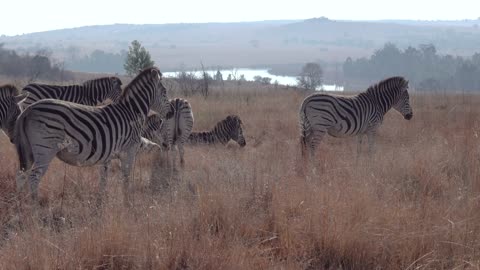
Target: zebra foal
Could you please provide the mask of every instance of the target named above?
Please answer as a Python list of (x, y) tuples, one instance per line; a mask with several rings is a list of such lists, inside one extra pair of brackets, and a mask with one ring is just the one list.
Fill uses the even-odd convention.
[(169, 115), (161, 124), (159, 121), (158, 116), (153, 115), (148, 118), (145, 128), (142, 134), (142, 136), (166, 148), (168, 152), (172, 151), (172, 156), (173, 166), (175, 166), (176, 158), (176, 149), (177, 147), (180, 155), (180, 163), (183, 168), (184, 164), (184, 144), (188, 139), (193, 127), (194, 119), (191, 107), (187, 100), (178, 98), (170, 100), (171, 111), (172, 109), (174, 115)]
[(213, 129), (209, 131), (197, 132), (192, 132), (188, 138), (188, 143), (193, 145), (198, 144), (215, 144), (219, 143), (225, 145), (231, 140), (236, 141), (242, 148), (247, 144), (243, 135), (242, 122), (239, 116), (235, 115), (229, 115), (224, 119), (218, 122)]
[(50, 99), (41, 100), (31, 105), (19, 116), (15, 129), (15, 144), (20, 164), (20, 170), (17, 176), (17, 188), (20, 192), (28, 179), (32, 198), (37, 200), (39, 182), (47, 170), (51, 161), (55, 156), (66, 163), (76, 166), (86, 166), (101, 165), (100, 176), (100, 190), (102, 195), (105, 190), (107, 174), (111, 159), (120, 159), (123, 178), (123, 189), (125, 202), (129, 204), (129, 183), (128, 179), (137, 151), (141, 148), (157, 146), (140, 136), (150, 108), (164, 117), (170, 110), (165, 88), (162, 84), (160, 70), (156, 68), (148, 68), (143, 71), (127, 85), (117, 103), (110, 104), (103, 107), (97, 107), (87, 106), (65, 101)]
[(401, 77), (392, 77), (381, 81), (376, 84), (371, 86), (365, 91), (354, 96), (337, 96), (325, 94), (313, 94), (305, 98), (301, 106), (299, 114), (300, 118), (302, 153), (304, 157), (308, 147), (310, 151), (310, 156), (314, 156), (315, 148), (326, 134), (336, 137), (342, 137), (358, 135), (358, 139), (357, 158), (360, 153), (363, 133), (367, 135), (369, 146), (369, 152), (372, 153), (376, 131), (381, 124), (386, 113), (392, 108), (401, 113), (405, 119), (410, 120), (413, 115), (409, 100), (408, 87), (408, 81)]
[(18, 90), (15, 86), (11, 85), (4, 85), (0, 87), (0, 127), (3, 131), (9, 138), (11, 143), (13, 142), (14, 136), (14, 129), (16, 120), (19, 115), (21, 111), (18, 103), (23, 101), (29, 94), (19, 94)]
[(106, 104), (108, 100), (115, 102), (117, 102), (120, 97), (122, 91), (121, 87), (122, 83), (120, 79), (116, 77), (106, 77), (102, 78), (94, 79), (86, 81), (81, 85), (75, 85), (61, 86), (41, 84), (29, 84), (23, 88), (22, 92), (30, 94), (27, 99), (21, 103), (22, 110), (29, 106), (35, 102), (44, 99), (55, 99), (72, 102), (85, 105), (96, 106)]

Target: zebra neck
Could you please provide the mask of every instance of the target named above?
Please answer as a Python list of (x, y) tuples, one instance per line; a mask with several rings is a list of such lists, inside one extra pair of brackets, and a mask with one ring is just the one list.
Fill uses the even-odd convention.
[(376, 89), (376, 91), (372, 91), (371, 95), (373, 98), (376, 105), (377, 103), (379, 109), (382, 114), (386, 114), (386, 112), (390, 110), (397, 100), (398, 98), (398, 93), (395, 91), (387, 91), (380, 89)]
[(149, 96), (145, 93), (144, 95), (138, 94), (140, 95), (136, 95), (132, 94), (133, 90), (126, 97), (121, 100), (118, 104), (127, 108), (131, 111), (136, 114), (140, 114), (144, 117), (146, 117), (147, 116), (150, 109), (151, 103)]

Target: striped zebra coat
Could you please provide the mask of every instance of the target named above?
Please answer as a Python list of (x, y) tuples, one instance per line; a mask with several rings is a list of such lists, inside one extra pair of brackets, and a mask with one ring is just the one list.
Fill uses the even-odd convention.
[[(184, 144), (188, 139), (193, 127), (194, 119), (191, 107), (187, 100), (178, 98), (170, 100), (170, 104), (173, 111), (173, 116), (165, 118), (162, 124), (158, 126), (158, 118), (151, 115), (147, 121), (146, 128), (142, 136), (159, 144), (163, 145), (163, 147), (172, 152), (172, 156), (173, 166), (175, 166), (176, 158), (176, 149), (177, 147), (180, 154), (180, 161), (182, 168), (184, 165)], [(157, 127), (161, 127), (155, 132), (153, 129)], [(154, 125), (155, 121), (157, 124)]]
[(20, 108), (18, 103), (23, 101), (29, 94), (19, 94), (18, 90), (15, 86), (11, 85), (4, 85), (0, 87), (0, 127), (3, 131), (9, 138), (11, 142), (13, 142), (14, 136), (14, 129), (17, 117), (20, 115)]
[(116, 103), (120, 97), (122, 89), (121, 88), (122, 83), (120, 79), (116, 77), (106, 77), (102, 78), (94, 79), (86, 81), (81, 85), (75, 85), (61, 86), (41, 84), (30, 84), (23, 88), (23, 93), (30, 93), (27, 99), (21, 103), (22, 110), (29, 106), (35, 102), (44, 99), (54, 99), (72, 102), (85, 105), (93, 106), (104, 105), (110, 100)]
[(188, 139), (188, 144), (215, 144), (219, 143), (225, 145), (231, 140), (235, 141), (242, 147), (246, 146), (246, 141), (243, 135), (242, 122), (239, 116), (235, 115), (229, 115), (224, 119), (218, 122), (213, 129), (209, 131), (197, 132), (192, 132)]
[(124, 183), (124, 193), (126, 202), (128, 202), (129, 187), (128, 179), (137, 151), (141, 148), (150, 148), (157, 145), (141, 137), (143, 127), (150, 109), (157, 112), (164, 118), (170, 110), (165, 88), (162, 84), (160, 71), (156, 68), (150, 68), (141, 72), (124, 90), (118, 102), (102, 107), (92, 107), (59, 100), (47, 99), (39, 101), (29, 106), (19, 117), (15, 129), (15, 143), (20, 163), (20, 171), (17, 177), (17, 188), (21, 190), (28, 178), (33, 199), (37, 199), (37, 191), (40, 180), (47, 170), (51, 161), (55, 156), (66, 163), (76, 166), (84, 166), (101, 165), (100, 187), (103, 194), (105, 189), (108, 167), (112, 159), (120, 159)]
[[(378, 83), (369, 87), (366, 91), (354, 96), (337, 96), (325, 94), (315, 94), (311, 95), (304, 100), (301, 106), (299, 115), (300, 117), (302, 153), (305, 154), (307, 148), (313, 157), (315, 148), (326, 134), (336, 137), (342, 137), (367, 134), (370, 153), (373, 149), (374, 139), (377, 129), (381, 124), (386, 113), (393, 108), (402, 114), (405, 119), (409, 120), (413, 117), (412, 109), (409, 102), (408, 85), (408, 81), (401, 77), (393, 77), (381, 81)], [(363, 136), (359, 136), (358, 143), (357, 154), (359, 154)]]

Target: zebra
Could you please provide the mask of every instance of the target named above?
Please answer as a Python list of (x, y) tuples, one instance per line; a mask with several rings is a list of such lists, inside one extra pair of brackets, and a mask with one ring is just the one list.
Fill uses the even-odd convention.
[(30, 94), (28, 98), (21, 104), (22, 110), (39, 100), (51, 98), (91, 106), (96, 106), (106, 104), (108, 100), (115, 102), (117, 102), (121, 94), (121, 87), (122, 83), (120, 79), (116, 77), (105, 77), (103, 78), (94, 79), (86, 81), (81, 85), (75, 85), (61, 86), (41, 84), (30, 84), (24, 87), (22, 91)]
[(235, 115), (229, 115), (224, 119), (218, 122), (215, 126), (211, 131), (201, 132), (192, 132), (188, 139), (188, 144), (213, 144), (220, 143), (224, 145), (228, 143), (230, 139), (235, 141), (242, 147), (246, 146), (246, 141), (244, 137), (242, 128), (243, 124), (239, 116)]
[[(173, 115), (169, 116), (164, 120), (162, 125), (154, 125), (154, 123), (159, 121), (157, 117), (151, 116), (147, 121), (146, 127), (142, 136), (149, 140), (151, 140), (156, 143), (163, 146), (163, 148), (172, 153), (173, 166), (175, 166), (176, 156), (176, 149), (177, 147), (180, 154), (180, 163), (183, 168), (184, 166), (184, 150), (183, 146), (188, 139), (193, 127), (194, 119), (191, 107), (187, 100), (177, 98), (169, 101)], [(154, 127), (159, 127), (155, 135), (153, 131)]]
[(163, 138), (160, 134), (160, 130), (162, 129), (164, 121), (158, 114), (153, 114), (149, 116), (148, 117), (142, 130), (141, 136), (146, 139), (156, 143), (159, 145), (163, 145)]
[[(26, 108), (19, 117), (15, 129), (15, 143), (20, 165), (20, 169), (17, 175), (17, 190), (21, 192), (28, 178), (32, 200), (37, 201), (38, 186), (50, 163), (55, 156), (66, 163), (75, 166), (87, 166), (100, 165), (100, 195), (105, 191), (107, 174), (111, 159), (120, 159), (123, 182), (124, 200), (129, 206), (129, 184), (128, 179), (137, 151), (141, 149), (152, 149), (159, 146), (141, 137), (141, 132), (150, 109), (158, 113), (161, 117), (165, 117), (170, 111), (166, 90), (162, 83), (162, 74), (158, 68), (152, 67), (144, 70), (127, 85), (117, 103), (110, 104), (102, 107), (93, 107), (65, 101), (53, 99), (40, 100)], [(102, 195), (98, 197), (100, 204)]]
[(12, 85), (9, 84), (0, 86), (0, 126), (3, 131), (9, 138), (11, 143), (13, 142), (14, 136), (14, 129), (16, 120), (19, 115), (21, 111), (18, 103), (23, 101), (29, 95), (25, 93), (20, 95), (17, 88)]
[(308, 96), (302, 103), (299, 114), (300, 118), (302, 154), (305, 158), (307, 148), (310, 148), (310, 156), (313, 157), (315, 153), (315, 148), (327, 133), (334, 137), (342, 137), (358, 135), (357, 159), (360, 153), (362, 141), (362, 135), (366, 134), (368, 139), (369, 147), (369, 153), (372, 153), (376, 132), (382, 122), (386, 112), (393, 108), (402, 114), (405, 119), (409, 120), (414, 116), (409, 102), (408, 85), (408, 81), (402, 77), (392, 77), (383, 80), (371, 86), (365, 91), (353, 96), (338, 96), (318, 93)]

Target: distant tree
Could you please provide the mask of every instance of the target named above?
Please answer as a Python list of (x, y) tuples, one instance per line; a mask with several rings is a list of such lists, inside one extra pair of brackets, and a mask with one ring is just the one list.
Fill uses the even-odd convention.
[(213, 80), (212, 79), (210, 75), (206, 72), (203, 63), (201, 63), (202, 73), (202, 82), (200, 87), (200, 91), (202, 95), (205, 99), (208, 97), (209, 93), (209, 81)]
[(258, 75), (257, 75), (253, 77), (254, 81), (259, 83), (262, 82), (262, 77)]
[(273, 83), (275, 88), (278, 88), (279, 84), (278, 80), (275, 80), (274, 83)]
[(266, 85), (269, 85), (270, 84), (272, 79), (268, 77), (263, 77), (261, 80), (262, 83)]
[(297, 82), (299, 86), (305, 88), (309, 90), (315, 90), (319, 85), (320, 87), (322, 83), (323, 71), (319, 64), (310, 62), (304, 65), (301, 72), (297, 78)]
[(133, 76), (137, 74), (142, 70), (149, 67), (153, 67), (154, 63), (151, 59), (150, 53), (143, 47), (139, 41), (134, 40), (129, 47), (129, 51), (124, 65), (124, 69), (129, 76)]
[(232, 79), (232, 74), (228, 74), (227, 79), (227, 81), (231, 81)]
[(223, 83), (223, 76), (221, 72), (219, 71), (221, 70), (217, 70), (216, 74), (215, 75), (214, 80), (220, 83)]

